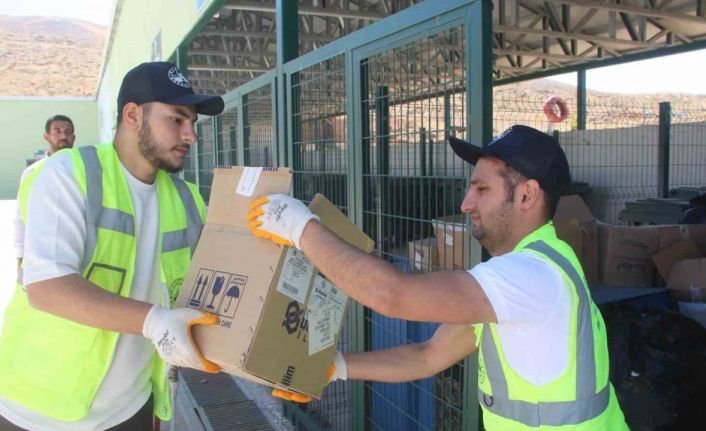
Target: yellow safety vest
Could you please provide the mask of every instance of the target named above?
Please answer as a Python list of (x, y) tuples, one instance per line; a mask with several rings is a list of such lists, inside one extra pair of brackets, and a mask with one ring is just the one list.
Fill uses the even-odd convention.
[(514, 251), (529, 250), (554, 265), (560, 272), (567, 288), (572, 292), (573, 304), (570, 330), (569, 363), (564, 373), (554, 380), (541, 386), (537, 386), (522, 378), (508, 363), (499, 340), (495, 323), (476, 325), (475, 331), (480, 348), (478, 375), (478, 398), (483, 411), (483, 421), (487, 430), (620, 430), (628, 429), (609, 380), (609, 361), (605, 326), (600, 312), (592, 300), (579, 262), (569, 245), (557, 238), (551, 221), (527, 236), (515, 247)]
[[(111, 364), (119, 333), (90, 327), (37, 310), (30, 305), (22, 285), (18, 283), (13, 297), (5, 312), (3, 330), (0, 340), (0, 395), (46, 416), (65, 421), (77, 421), (85, 417)], [(81, 272), (86, 279), (110, 292), (129, 298), (136, 256), (135, 222), (133, 204), (121, 163), (113, 144), (67, 149), (72, 159), (75, 178), (86, 200), (86, 237)], [(168, 286), (172, 306), (181, 287), (200, 233), (205, 215), (205, 206), (195, 186), (159, 170), (156, 179), (159, 213), (160, 280)], [(152, 377), (155, 415), (166, 421), (171, 417), (171, 410), (166, 365), (154, 352)], [(20, 185), (20, 212), (25, 222), (29, 190), (44, 164)]]

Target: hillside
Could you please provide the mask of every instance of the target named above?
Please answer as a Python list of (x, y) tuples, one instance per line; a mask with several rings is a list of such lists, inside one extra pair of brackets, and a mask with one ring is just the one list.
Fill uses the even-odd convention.
[(92, 96), (96, 94), (104, 43), (106, 39), (107, 28), (83, 21), (48, 17), (13, 17), (0, 15), (0, 96)]

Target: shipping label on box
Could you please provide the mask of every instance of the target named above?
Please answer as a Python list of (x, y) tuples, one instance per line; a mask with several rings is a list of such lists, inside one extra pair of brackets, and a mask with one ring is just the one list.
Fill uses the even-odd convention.
[(423, 272), (425, 273), (434, 271), (438, 264), (438, 248), (435, 238), (426, 238), (408, 242), (408, 255), (410, 267), (416, 272)]
[[(330, 283), (321, 281), (316, 270), (302, 252), (252, 235), (247, 228), (247, 215), (250, 203), (255, 197), (275, 193), (288, 193), (291, 185), (291, 174), (288, 169), (247, 168), (215, 169), (207, 219), (176, 305), (212, 312), (220, 318), (218, 326), (194, 326), (193, 331), (194, 339), (205, 356), (220, 366), (225, 372), (263, 384), (284, 387), (310, 396), (319, 397), (323, 390), (327, 373), (332, 360), (346, 305), (345, 295), (332, 293)], [(375, 245), (331, 203), (320, 194), (311, 201), (310, 209), (320, 217), (323, 224), (341, 238), (369, 253)], [(318, 326), (311, 332), (312, 316)]]

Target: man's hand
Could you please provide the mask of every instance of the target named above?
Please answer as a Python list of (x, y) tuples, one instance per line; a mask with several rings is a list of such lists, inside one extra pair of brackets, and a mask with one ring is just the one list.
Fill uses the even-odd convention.
[(151, 340), (161, 358), (166, 362), (176, 366), (193, 368), (215, 374), (221, 370), (218, 366), (203, 356), (192, 338), (191, 327), (197, 324), (212, 325), (217, 323), (219, 319), (215, 315), (187, 308), (167, 309), (155, 304), (150, 310), (145, 318), (143, 325), (143, 335)]
[(271, 240), (276, 243), (289, 246), (294, 246), (299, 250), (301, 236), (307, 223), (312, 219), (321, 220), (315, 215), (300, 201), (283, 194), (273, 194), (255, 199), (250, 206), (251, 210), (248, 214), (248, 226), (253, 235)]
[[(336, 351), (327, 376), (327, 384), (337, 380), (347, 380), (347, 366), (344, 356), (338, 351)], [(288, 401), (291, 401), (301, 403), (307, 403), (313, 400), (313, 398), (305, 395), (281, 389), (276, 388), (272, 390), (272, 396)]]

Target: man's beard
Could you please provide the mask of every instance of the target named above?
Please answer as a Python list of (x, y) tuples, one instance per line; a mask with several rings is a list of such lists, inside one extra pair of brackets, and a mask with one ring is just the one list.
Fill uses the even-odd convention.
[(52, 154), (63, 149), (70, 148), (74, 147), (72, 146), (74, 145), (70, 144), (68, 140), (61, 140), (54, 145), (52, 146), (51, 151)]
[(153, 138), (148, 122), (143, 120), (143, 125), (138, 135), (138, 148), (143, 157), (154, 166), (170, 173), (177, 173), (183, 168), (183, 158), (181, 162), (174, 162), (163, 156), (163, 154), (169, 152), (169, 149), (162, 149), (160, 144)]
[(502, 246), (507, 240), (511, 227), (511, 206), (508, 202), (504, 202), (498, 208), (487, 214), (485, 218), (486, 222), (491, 221), (492, 225), (479, 226), (472, 229), (472, 236), (476, 239), (487, 249), (491, 252)]

